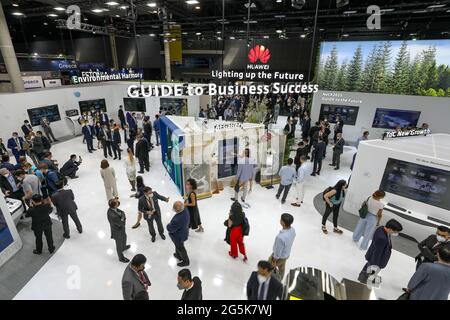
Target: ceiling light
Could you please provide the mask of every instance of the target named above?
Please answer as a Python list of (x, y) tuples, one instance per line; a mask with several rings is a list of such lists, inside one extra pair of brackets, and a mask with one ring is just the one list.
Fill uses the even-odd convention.
[(301, 38), (305, 38), (306, 36), (306, 34), (301, 34), (300, 36)]
[(148, 35), (151, 37), (155, 37), (155, 34), (152, 33)]
[(100, 9), (104, 12), (109, 12), (111, 10), (107, 9)]
[(13, 3), (12, 6), (15, 7), (19, 7), (19, 4), (15, 3)]
[(196, 10), (200, 10), (202, 8), (200, 6), (196, 6), (195, 8)]
[(412, 38), (412, 41), (416, 41), (417, 39), (416, 38)]
[(36, 36), (37, 35), (33, 35), (34, 39)]
[(229, 38), (230, 40), (234, 40), (236, 38), (234, 36), (230, 36)]
[(97, 8), (90, 10), (95, 13), (99, 13), (103, 12), (103, 9)]
[(38, 56), (38, 53), (35, 52), (34, 54), (33, 52), (33, 56)]
[(59, 11), (65, 11), (65, 8), (61, 7), (55, 7), (54, 10)]
[(426, 13), (429, 11), (425, 10), (417, 10), (419, 11), (414, 11), (411, 13), (418, 14), (422, 13)]
[(182, 32), (183, 35), (188, 35), (188, 32)]
[(223, 33), (220, 31), (215, 32), (218, 34), (219, 34)]
[(248, 23), (252, 24), (256, 24), (258, 22), (255, 20), (252, 20), (248, 21), (242, 21), (246, 24)]
[(12, 14), (16, 16), (23, 16), (24, 14), (20, 12), (13, 12)]
[[(250, 5), (250, 8), (256, 8), (256, 5), (253, 1)], [(246, 9), (247, 8), (249, 7), (249, 3), (245, 3), (244, 5)]]
[(283, 31), (279, 29), (275, 31), (278, 33), (281, 34)]
[(125, 10), (129, 7), (127, 6), (124, 5), (120, 6), (120, 9)]
[(49, 24), (46, 22), (44, 22), (43, 25), (47, 26)]
[(197, 32), (196, 34), (197, 36), (201, 35), (201, 32)]
[(287, 16), (283, 15), (276, 15), (273, 17), (277, 18), (281, 18), (279, 19), (284, 18)]
[(348, 11), (344, 11), (343, 14), (353, 14), (358, 12), (354, 10), (350, 10)]
[(195, 4), (199, 4), (199, 1), (197, 0), (186, 0), (185, 2), (190, 5)]
[(151, 7), (155, 7), (158, 5), (154, 2), (149, 2), (151, 3), (147, 3), (147, 6)]
[(270, 36), (266, 35), (262, 37), (265, 39), (269, 39), (269, 37)]
[(172, 38), (171, 41), (176, 41), (177, 39), (176, 38)]
[(276, 0), (277, 3), (281, 3), (283, 1), (281, 0)]
[(116, 18), (120, 18), (120, 15), (115, 15)]
[(88, 18), (84, 18), (84, 21), (88, 21)]
[(431, 5), (426, 8), (432, 9), (437, 8), (441, 8), (447, 5), (445, 4), (434, 4), (436, 5)]
[(217, 40), (221, 40), (223, 39), (219, 36), (218, 38), (217, 36)]
[(58, 15), (53, 13), (46, 15), (49, 17), (58, 17)]
[(119, 5), (119, 3), (115, 1), (109, 1), (104, 4), (111, 6), (115, 6)]
[(170, 36), (172, 34), (170, 33), (165, 33), (165, 36)]
[(341, 36), (346, 37), (350, 36), (348, 35), (350, 34), (344, 34)]
[(320, 27), (319, 31), (325, 31), (325, 29), (321, 28)]

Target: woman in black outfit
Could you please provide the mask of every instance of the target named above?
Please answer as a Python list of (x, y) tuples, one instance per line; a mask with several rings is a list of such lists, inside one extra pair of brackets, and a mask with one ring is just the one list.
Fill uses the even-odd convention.
[(338, 218), (339, 212), (341, 205), (345, 198), (346, 192), (348, 185), (346, 180), (339, 180), (336, 185), (323, 195), (323, 198), (325, 202), (325, 206), (326, 206), (322, 221), (322, 230), (324, 234), (328, 234), (326, 226), (326, 222), (330, 214), (333, 213), (333, 227), (334, 225), (333, 232), (338, 234), (342, 234), (344, 232), (338, 228)]
[(224, 224), (227, 228), (225, 240), (230, 246), (229, 255), (235, 260), (238, 256), (238, 248), (240, 253), (244, 256), (244, 262), (247, 261), (247, 257), (243, 238), (244, 236), (245, 213), (243, 212), (241, 204), (236, 200), (232, 205), (230, 210), (229, 217)]
[[(131, 195), (130, 197), (134, 197), (138, 199), (144, 196), (144, 188), (146, 187), (143, 180), (143, 177), (138, 175), (136, 178), (136, 188), (137, 192), (136, 193)], [(142, 218), (142, 212), (139, 212), (138, 210), (138, 218), (136, 224), (132, 226), (132, 229), (135, 229), (139, 227), (140, 226), (140, 222)]]
[(204, 232), (202, 225), (198, 208), (197, 203), (197, 196), (196, 194), (197, 184), (195, 180), (191, 178), (187, 180), (186, 187), (186, 193), (184, 206), (188, 208), (189, 213), (190, 217), (190, 228), (196, 230), (196, 232)]

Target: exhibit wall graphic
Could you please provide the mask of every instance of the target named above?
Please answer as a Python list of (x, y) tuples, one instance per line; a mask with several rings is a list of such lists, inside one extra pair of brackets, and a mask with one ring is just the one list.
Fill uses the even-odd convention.
[(421, 40), (411, 41), (356, 41), (322, 42), (320, 60), (318, 65), (317, 82), (321, 90), (380, 93), (445, 97), (450, 97), (450, 40)]

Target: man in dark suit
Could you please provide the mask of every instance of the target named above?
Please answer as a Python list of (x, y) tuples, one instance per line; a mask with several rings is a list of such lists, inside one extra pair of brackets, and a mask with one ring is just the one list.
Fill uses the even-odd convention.
[(106, 112), (102, 112), (100, 119), (100, 122), (102, 126), (109, 126), (110, 122), (109, 124), (109, 118), (107, 113)]
[(101, 141), (105, 159), (106, 157), (107, 159), (108, 153), (111, 158), (112, 156), (112, 151), (111, 147), (112, 141), (112, 135), (111, 131), (107, 125), (104, 125), (99, 129), (98, 138)]
[(322, 138), (323, 137), (319, 137), (317, 142), (312, 152), (313, 154), (312, 156), (314, 160), (313, 171), (311, 175), (312, 176), (320, 175), (320, 173), (322, 166), (322, 162), (325, 157), (326, 151), (326, 145)]
[(36, 240), (36, 249), (32, 252), (35, 254), (41, 254), (43, 246), (42, 235), (45, 234), (48, 246), (49, 253), (53, 253), (55, 249), (52, 232), (52, 223), (51, 219), (49, 215), (52, 213), (52, 209), (50, 205), (42, 203), (42, 196), (38, 194), (32, 196), (33, 206), (27, 211), (26, 216), (32, 218), (32, 223), (31, 228), (35, 234)]
[(7, 146), (12, 152), (15, 158), (17, 163), (19, 163), (19, 160), (20, 156), (25, 156), (25, 150), (23, 149), (24, 139), (21, 137), (19, 137), (17, 132), (12, 132), (12, 137), (8, 139)]
[(149, 162), (149, 152), (150, 150), (148, 141), (142, 136), (144, 135), (139, 135), (138, 137), (138, 141), (135, 148), (135, 156), (138, 158), (139, 162), (140, 169), (139, 173), (144, 173), (144, 167), (147, 172), (149, 172), (150, 165)]
[(120, 263), (121, 262), (128, 263), (130, 260), (123, 255), (123, 251), (128, 250), (131, 246), (126, 244), (127, 240), (127, 235), (125, 229), (126, 221), (126, 217), (125, 212), (119, 209), (120, 204), (119, 200), (115, 199), (111, 199), (109, 202), (109, 208), (107, 213), (108, 221), (110, 225), (111, 231), (111, 238), (115, 240), (116, 244), (116, 248)]
[(151, 283), (147, 274), (145, 271), (145, 264), (147, 260), (145, 256), (141, 254), (137, 254), (132, 258), (131, 262), (124, 271), (122, 279), (122, 291), (124, 300), (138, 300), (142, 292), (147, 292), (149, 286), (151, 286)]
[(306, 139), (308, 137), (311, 126), (311, 119), (310, 119), (308, 114), (306, 114), (302, 122), (302, 139)]
[(95, 131), (94, 127), (90, 126), (87, 121), (85, 122), (84, 123), (82, 129), (82, 133), (86, 142), (89, 154), (90, 153), (95, 150), (93, 146), (93, 141), (95, 133)]
[(137, 131), (137, 123), (135, 117), (135, 113), (133, 113), (127, 112), (126, 117), (129, 128), (134, 130)]
[(112, 147), (114, 155), (113, 161), (114, 160), (118, 159), (121, 160), (121, 153), (122, 149), (120, 148), (121, 144), (121, 141), (120, 128), (117, 124), (112, 131)]
[(146, 187), (143, 189), (144, 195), (139, 198), (138, 205), (138, 211), (143, 213), (144, 219), (147, 221), (152, 242), (155, 242), (156, 234), (154, 227), (154, 221), (156, 221), (157, 226), (160, 236), (164, 241), (166, 238), (164, 232), (164, 228), (162, 224), (161, 217), (161, 213), (159, 205), (158, 200), (169, 202), (169, 198), (164, 197), (155, 192), (150, 187)]
[(51, 196), (52, 203), (56, 206), (57, 214), (61, 219), (62, 223), (64, 232), (63, 237), (69, 240), (70, 236), (70, 231), (69, 226), (68, 219), (69, 215), (74, 222), (76, 226), (79, 233), (82, 234), (82, 226), (80, 221), (77, 215), (77, 210), (78, 208), (74, 200), (74, 195), (72, 190), (68, 189), (64, 190), (64, 181), (59, 181), (56, 186), (57, 186), (58, 190), (54, 193)]
[(143, 127), (144, 136), (149, 143), (151, 149), (152, 145), (151, 141), (152, 133), (152, 125), (149, 117), (147, 116), (144, 118)]
[(122, 129), (124, 129), (125, 123), (126, 125), (125, 115), (123, 110), (123, 106), (121, 105), (120, 104), (118, 114), (118, 118), (119, 118)]
[(203, 300), (202, 291), (202, 283), (199, 277), (192, 277), (191, 273), (189, 269), (183, 269), (178, 272), (177, 280), (178, 280), (177, 286), (180, 290), (184, 290), (182, 295), (181, 300)]
[(361, 283), (366, 283), (370, 275), (366, 272), (369, 266), (376, 266), (381, 269), (386, 267), (390, 258), (392, 249), (392, 245), (391, 236), (397, 236), (399, 232), (403, 229), (402, 225), (397, 221), (392, 219), (387, 222), (385, 226), (381, 226), (377, 228), (373, 235), (372, 242), (369, 248), (366, 253), (365, 257), (367, 262), (360, 273), (358, 279)]
[(79, 156), (79, 161), (76, 160), (77, 155), (73, 154), (72, 154), (69, 159), (63, 166), (60, 170), (60, 172), (63, 176), (67, 176), (73, 179), (77, 178), (79, 177), (75, 175), (78, 170), (78, 168), (82, 162), (81, 156), (80, 158)]
[(258, 262), (258, 271), (253, 271), (247, 283), (247, 296), (248, 300), (274, 300), (281, 299), (283, 290), (283, 286), (281, 282), (272, 274), (274, 267), (270, 262), (262, 260)]
[(25, 137), (28, 136), (29, 133), (33, 131), (33, 127), (30, 124), (28, 120), (24, 120), (24, 124), (21, 127), (21, 128), (23, 132)]
[(344, 149), (345, 141), (342, 136), (342, 133), (338, 133), (337, 136), (335, 144), (333, 148), (333, 153), (332, 164), (329, 165), (331, 166), (335, 166), (335, 170), (339, 170), (340, 166), (340, 161), (341, 153), (342, 155)]
[(5, 196), (14, 199), (18, 200), (22, 200), (25, 195), (21, 186), (20, 181), (19, 182), (10, 171), (6, 168), (1, 168), (0, 171), (0, 188)]
[(175, 213), (171, 221), (167, 226), (167, 228), (169, 235), (175, 246), (175, 250), (174, 257), (181, 261), (177, 265), (181, 267), (188, 266), (190, 262), (184, 243), (188, 238), (190, 217), (189, 216), (188, 210), (184, 208), (184, 204), (180, 201), (176, 201), (173, 206), (173, 209)]
[(450, 228), (443, 226), (438, 226), (436, 234), (431, 235), (417, 245), (421, 253), (415, 258), (417, 264), (416, 265), (416, 271), (422, 263), (432, 263), (438, 261), (437, 254), (439, 248), (444, 246), (450, 243)]

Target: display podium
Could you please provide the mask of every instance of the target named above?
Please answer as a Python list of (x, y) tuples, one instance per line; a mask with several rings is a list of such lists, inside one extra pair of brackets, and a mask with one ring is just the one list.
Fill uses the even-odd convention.
[(283, 299), (288, 300), (375, 300), (375, 294), (373, 289), (369, 289), (366, 285), (360, 283), (349, 279), (344, 279), (340, 282), (328, 273), (319, 269), (310, 267), (300, 267), (290, 270), (286, 277), (285, 288), (283, 294)]

